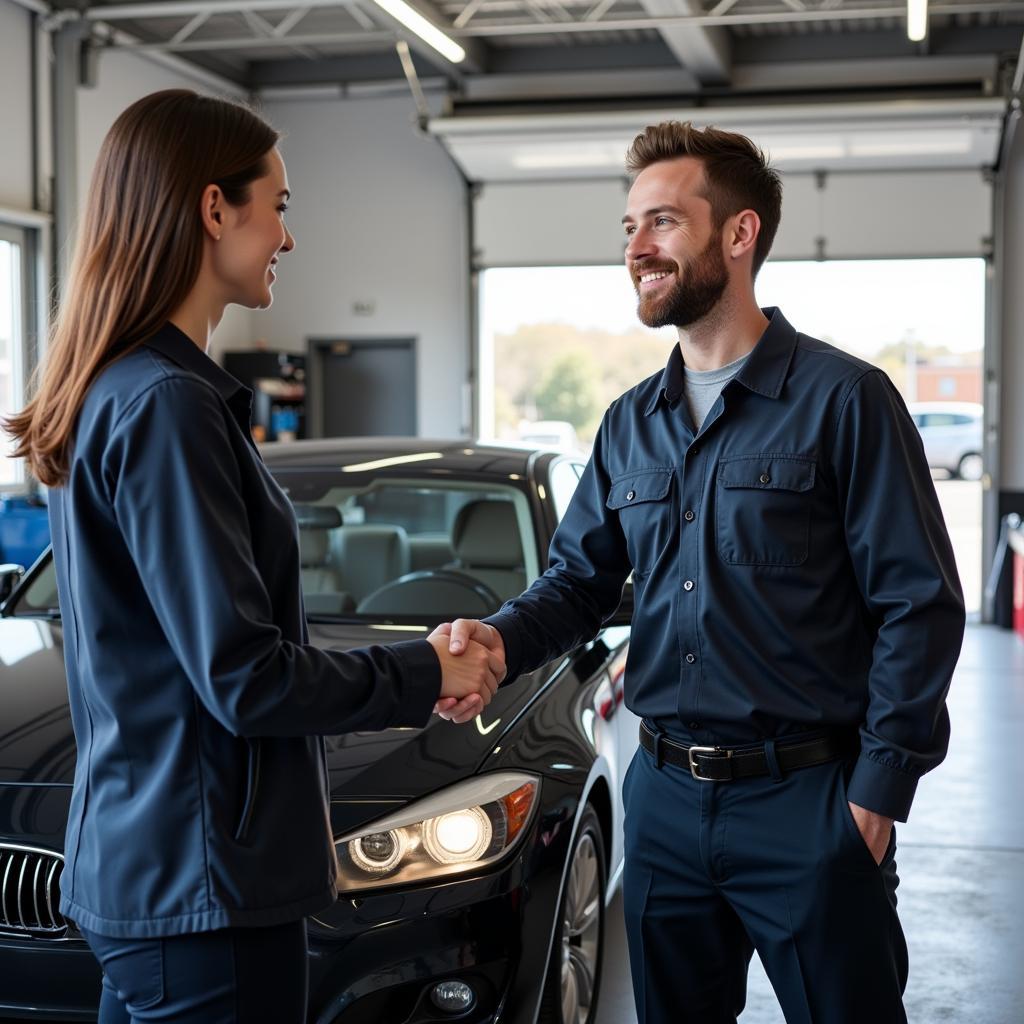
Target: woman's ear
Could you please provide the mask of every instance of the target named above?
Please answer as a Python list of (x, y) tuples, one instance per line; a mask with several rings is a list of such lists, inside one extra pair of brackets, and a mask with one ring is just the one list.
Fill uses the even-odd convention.
[(200, 211), (204, 229), (207, 235), (214, 240), (219, 241), (223, 232), (224, 208), (224, 197), (218, 185), (210, 184), (204, 190), (201, 198)]

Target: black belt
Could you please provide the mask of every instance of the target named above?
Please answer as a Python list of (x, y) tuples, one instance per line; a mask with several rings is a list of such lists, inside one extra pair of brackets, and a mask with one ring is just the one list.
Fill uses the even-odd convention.
[[(689, 771), (698, 781), (731, 781), (735, 779), (768, 775), (771, 770), (764, 746), (733, 748), (706, 746), (687, 746), (652, 731), (644, 722), (640, 722), (640, 744), (654, 756), (658, 766), (665, 762)], [(781, 772), (822, 764), (837, 759), (853, 752), (849, 741), (832, 733), (810, 739), (790, 741), (779, 740), (775, 750), (775, 758)]]

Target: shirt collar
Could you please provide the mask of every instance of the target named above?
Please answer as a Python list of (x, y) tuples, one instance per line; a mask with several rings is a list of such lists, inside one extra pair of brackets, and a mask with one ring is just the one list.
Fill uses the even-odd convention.
[[(769, 320), (769, 324), (734, 380), (748, 389), (771, 399), (779, 398), (796, 346), (796, 332), (777, 307), (766, 307), (762, 311)], [(672, 350), (656, 391), (644, 411), (647, 416), (653, 413), (662, 397), (669, 403), (675, 402), (683, 392), (684, 366), (680, 348), (677, 343)]]
[(183, 332), (173, 324), (169, 322), (143, 343), (184, 369), (194, 374), (213, 386), (235, 412), (247, 418), (251, 410), (252, 392), (205, 353)]

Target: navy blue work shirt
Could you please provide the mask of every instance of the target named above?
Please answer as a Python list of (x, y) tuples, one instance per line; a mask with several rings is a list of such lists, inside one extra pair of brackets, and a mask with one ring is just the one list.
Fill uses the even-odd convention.
[(727, 385), (698, 431), (693, 428), (684, 395), (682, 354), (676, 345), (666, 367), (615, 401), (605, 414), (582, 480), (551, 543), (549, 571), (490, 619), (504, 639), (510, 680), (592, 637), (619, 603), (622, 585), (632, 570), (635, 606), (625, 681), (625, 703), (634, 712), (688, 743), (734, 745), (821, 729), (860, 729), (860, 752), (848, 789), (849, 800), (879, 813), (906, 821), (919, 778), (944, 758), (950, 731), (945, 699), (966, 623), (956, 564), (919, 435), (891, 381), (877, 368), (793, 329), (778, 309), (765, 309), (770, 324), (736, 377)]
[(250, 393), (170, 324), (148, 341), (106, 367), (88, 391), (78, 421), (68, 481), (49, 495), (52, 541), (62, 615), (70, 706), (78, 753), (65, 845), (61, 913), (90, 931), (114, 937), (144, 937), (283, 923), (327, 907), (334, 899), (337, 867), (329, 821), (323, 734), (427, 724), (441, 687), (440, 661), (425, 639), (343, 653), (309, 646), (301, 592), (298, 532), (291, 505), (264, 465), (249, 435)]

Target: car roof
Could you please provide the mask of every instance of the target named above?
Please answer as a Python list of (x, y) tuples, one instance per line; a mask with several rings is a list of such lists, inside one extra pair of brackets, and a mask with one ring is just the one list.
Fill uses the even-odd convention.
[(365, 466), (367, 472), (376, 469), (416, 471), (429, 475), (438, 472), (472, 475), (485, 473), (503, 475), (514, 474), (527, 475), (536, 456), (552, 454), (535, 446), (480, 442), (468, 439), (438, 439), (399, 437), (357, 437), (270, 443), (261, 445), (260, 449), (268, 465), (277, 469), (318, 469)]

